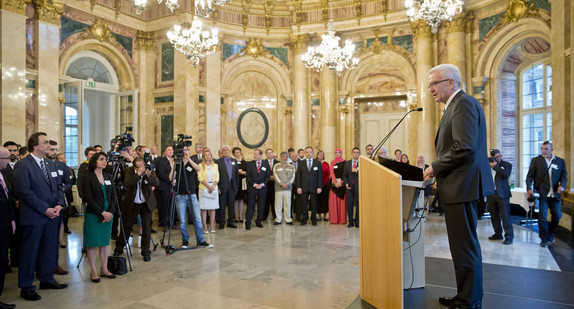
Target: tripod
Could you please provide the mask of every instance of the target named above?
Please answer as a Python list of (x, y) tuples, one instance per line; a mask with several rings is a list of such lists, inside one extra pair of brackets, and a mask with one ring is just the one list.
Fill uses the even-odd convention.
[[(128, 260), (130, 271), (133, 271), (130, 256), (132, 256), (132, 252), (127, 238), (126, 237), (125, 230), (123, 224), (121, 209), (117, 198), (117, 194), (116, 194), (113, 202), (116, 206), (117, 211), (119, 218), (118, 218), (120, 226), (122, 233), (121, 237), (123, 237), (125, 242), (126, 253)], [(112, 181), (116, 179), (120, 168), (124, 161), (124, 157), (119, 157), (117, 164), (114, 167)], [(87, 251), (86, 247), (82, 247), (80, 259), (77, 266), (78, 269), (85, 253), (87, 256)], [(113, 191), (117, 192), (116, 188), (115, 183), (112, 182)]]
[[(182, 173), (183, 165), (184, 165), (182, 160), (178, 160), (181, 162), (175, 162), (177, 169), (176, 174), (177, 180), (174, 186), (173, 182), (170, 193), (171, 197), (170, 201), (168, 237), (168, 242), (166, 247), (164, 244), (164, 240), (166, 232), (165, 229), (161, 240), (160, 239), (161, 246), (165, 249), (167, 257), (178, 251), (183, 251), (192, 250), (196, 247), (186, 248), (177, 248), (171, 244), (171, 236), (172, 226), (174, 221), (175, 215), (175, 204)], [(191, 193), (189, 189), (189, 184), (186, 176), (184, 174), (185, 188), (187, 191), (187, 197), (186, 214), (188, 209), (192, 209), (193, 205), (191, 203)], [(185, 221), (184, 217), (179, 219), (183, 222)]]

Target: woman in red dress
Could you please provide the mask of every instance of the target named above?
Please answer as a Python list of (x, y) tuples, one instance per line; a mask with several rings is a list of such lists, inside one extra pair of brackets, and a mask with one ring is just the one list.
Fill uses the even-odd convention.
[(335, 159), (331, 161), (330, 165), (331, 185), (331, 189), (329, 195), (329, 204), (330, 222), (333, 224), (346, 224), (347, 210), (345, 192), (345, 187), (342, 180), (342, 176), (344, 171), (344, 163), (345, 161), (342, 157), (342, 150), (338, 147), (335, 151)]

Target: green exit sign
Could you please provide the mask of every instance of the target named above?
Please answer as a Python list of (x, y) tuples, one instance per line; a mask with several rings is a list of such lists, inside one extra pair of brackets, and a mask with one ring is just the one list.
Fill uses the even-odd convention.
[(95, 88), (96, 86), (96, 82), (91, 81), (87, 81), (86, 84), (87, 87)]

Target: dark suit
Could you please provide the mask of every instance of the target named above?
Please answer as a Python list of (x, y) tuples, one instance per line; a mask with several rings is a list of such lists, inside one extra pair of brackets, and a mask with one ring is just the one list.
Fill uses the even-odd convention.
[(504, 231), (505, 233), (504, 238), (511, 241), (513, 240), (513, 228), (511, 220), (510, 204), (509, 200), (511, 196), (508, 177), (510, 176), (512, 169), (512, 164), (506, 161), (501, 161), (498, 163), (491, 169), (496, 172), (494, 181), (495, 185), (495, 194), (487, 197), (487, 204), (488, 210), (491, 215), (491, 221), (496, 236), (502, 236), (502, 229), (504, 226)]
[[(347, 214), (348, 216), (349, 224), (358, 223), (359, 221), (359, 189), (358, 172), (352, 172), (353, 164), (353, 160), (349, 160), (345, 162), (343, 181), (345, 188), (348, 184), (351, 189), (346, 189)], [(353, 208), (354, 204), (356, 207), (355, 212), (353, 217)], [(359, 167), (357, 158), (356, 168)]]
[(78, 168), (77, 181), (77, 186), (78, 194), (84, 205), (85, 203), (83, 193), (83, 181), (88, 171), (88, 165), (86, 162), (82, 162)]
[[(142, 225), (141, 256), (147, 256), (151, 255), (150, 246), (152, 212), (153, 213), (157, 206), (155, 196), (151, 188), (159, 186), (159, 180), (153, 171), (148, 178), (145, 174), (141, 176), (135, 172), (134, 167), (126, 169), (124, 184), (127, 190), (123, 200), (120, 206), (122, 214), (122, 230), (120, 233), (120, 237), (116, 240), (115, 253), (121, 253), (125, 245), (124, 234), (127, 239), (131, 234), (133, 225), (139, 214), (141, 217)], [(138, 187), (141, 188), (141, 195), (145, 203), (135, 203), (135, 198), (138, 191)]]
[(477, 200), (481, 199), (494, 193), (494, 185), (489, 164), (486, 137), (486, 124), (483, 110), (477, 100), (460, 90), (452, 99), (441, 119), (435, 140), (436, 160), (431, 164), (436, 176), (437, 186), (440, 198), (445, 205), (445, 217), (450, 248), (456, 274), (458, 299), (462, 306), (476, 307), (481, 306), (483, 294), (482, 259), (481, 250), (476, 231), (477, 219)]
[(169, 177), (171, 170), (171, 166), (167, 157), (162, 157), (156, 160), (156, 174), (159, 179), (160, 183), (158, 187), (156, 188), (157, 192), (157, 200), (159, 220), (160, 226), (167, 227), (169, 219), (170, 211), (169, 207), (170, 205), (170, 191), (172, 187), (172, 183)]
[(302, 190), (301, 199), (301, 209), (302, 217), (301, 222), (303, 225), (307, 223), (309, 202), (312, 213), (311, 218), (312, 223), (316, 225), (317, 199), (317, 189), (322, 187), (322, 168), (321, 164), (318, 160), (312, 159), (311, 167), (309, 170), (308, 161), (311, 159), (306, 159), (299, 162), (297, 172), (296, 170), (295, 185), (295, 190), (300, 189)]
[(0, 297), (2, 294), (8, 262), (8, 250), (12, 233), (12, 228), (11, 221), (15, 221), (14, 208), (10, 191), (10, 184), (6, 179), (6, 174), (12, 171), (11, 167), (7, 166), (4, 170), (0, 171), (3, 176), (5, 185), (8, 191), (8, 195), (7, 196), (0, 184)]
[(16, 225), (16, 230), (14, 234), (10, 238), (10, 266), (17, 267), (19, 262), (20, 252), (20, 248), (22, 241), (22, 231), (19, 220), (20, 220), (20, 208), (16, 206), (17, 200), (13, 192), (14, 184), (14, 169), (8, 164), (4, 170), (2, 170), (6, 184), (10, 191), (11, 206), (13, 211)]
[[(272, 172), (267, 161), (261, 159), (261, 167), (259, 173), (257, 169), (257, 161), (253, 160), (248, 163), (246, 172), (248, 192), (248, 206), (246, 214), (246, 226), (250, 226), (255, 212), (255, 204), (257, 204), (257, 216), (256, 223), (261, 224), (268, 185), (269, 178)], [(254, 184), (263, 184), (264, 186), (260, 189), (255, 189)]]
[[(269, 213), (270, 209), (274, 220), (276, 218), (275, 207), (275, 181), (273, 180), (269, 180), (268, 184), (266, 200), (263, 215), (263, 220), (267, 220)], [(274, 159), (273, 159), (271, 165), (270, 163), (270, 167), (271, 171), (273, 171), (273, 167), (277, 164), (281, 162)], [(269, 160), (264, 160), (267, 161), (269, 165)], [(273, 173), (270, 174), (273, 175)]]
[[(549, 166), (544, 158), (541, 154), (531, 160), (526, 180), (526, 184), (527, 190), (533, 190), (539, 193), (539, 205), (540, 209), (538, 217), (539, 235), (542, 241), (553, 241), (555, 232), (561, 217), (561, 195), (556, 192), (559, 186), (566, 188), (567, 180), (567, 174), (565, 162), (562, 158), (553, 156)], [(552, 219), (549, 225), (547, 218), (547, 214), (549, 208), (552, 215)], [(548, 196), (551, 189), (555, 196)]]
[(25, 291), (35, 291), (33, 283), (35, 270), (37, 272), (40, 282), (54, 283), (54, 267), (57, 263), (59, 222), (58, 217), (51, 219), (45, 215), (46, 210), (59, 205), (63, 206), (63, 187), (58, 185), (58, 173), (54, 162), (48, 159), (43, 159), (48, 175), (47, 179), (31, 153), (16, 164), (14, 172), (15, 192), (19, 200), (20, 214), (20, 222), (22, 229), (22, 240), (18, 274), (18, 286)]
[(218, 186), (220, 191), (219, 198), (219, 221), (222, 227), (225, 225), (225, 213), (226, 205), (228, 215), (227, 224), (232, 225), (234, 217), (235, 217), (234, 210), (235, 197), (239, 186), (239, 178), (237, 160), (233, 158), (230, 158), (231, 174), (230, 176), (225, 161), (225, 156), (216, 161), (219, 172), (219, 179)]
[[(301, 221), (301, 215), (302, 217), (301, 208), (301, 195), (297, 194), (296, 189), (295, 189), (293, 190), (292, 191), (292, 205), (291, 209), (292, 215), (297, 221)], [(298, 167), (301, 163), (301, 160), (298, 160), (295, 162), (290, 163), (295, 166), (295, 172), (297, 171)]]
[[(103, 222), (104, 218), (103, 215), (105, 202), (104, 197), (100, 183), (95, 173), (87, 171), (83, 184), (84, 195), (86, 202), (86, 208), (85, 212), (98, 216), (99, 220)], [(103, 172), (104, 181), (110, 183), (110, 185), (106, 184), (105, 186), (108, 203), (108, 212), (115, 214), (116, 210), (116, 206), (117, 196), (113, 186), (111, 183), (113, 183), (112, 176), (105, 172)]]

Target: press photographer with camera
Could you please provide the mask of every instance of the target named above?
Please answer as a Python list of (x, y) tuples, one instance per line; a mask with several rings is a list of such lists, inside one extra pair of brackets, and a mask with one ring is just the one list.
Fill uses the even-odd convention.
[[(512, 164), (506, 161), (503, 161), (501, 152), (497, 149), (491, 149), (490, 154), (489, 161), (495, 186), (495, 194), (493, 195), (487, 196), (487, 208), (491, 216), (491, 222), (495, 233), (487, 239), (492, 240), (504, 240), (502, 243), (508, 245), (513, 243), (513, 228), (511, 220), (510, 201), (511, 193), (509, 183), (509, 179), (512, 169)], [(504, 238), (502, 234), (502, 228), (504, 228)]]
[[(146, 165), (143, 157), (138, 156), (134, 159), (132, 167), (125, 170), (124, 184), (126, 189), (126, 193), (120, 206), (122, 214), (122, 227), (124, 230), (119, 234), (127, 237), (131, 234), (133, 225), (138, 215), (141, 215), (142, 225), (142, 230), (141, 253), (145, 262), (151, 261), (150, 241), (151, 233), (151, 222), (152, 214), (157, 205), (151, 186), (159, 186), (159, 180), (155, 174), (155, 172), (150, 170)], [(123, 237), (118, 237), (115, 245), (114, 256), (118, 256), (122, 254), (125, 246), (125, 241)]]
[(163, 157), (156, 160), (156, 174), (161, 182), (157, 188), (157, 196), (159, 220), (159, 226), (167, 230), (168, 228), (170, 197), (170, 193), (173, 183), (173, 177), (175, 169), (174, 150), (172, 145), (166, 145), (163, 151)]

